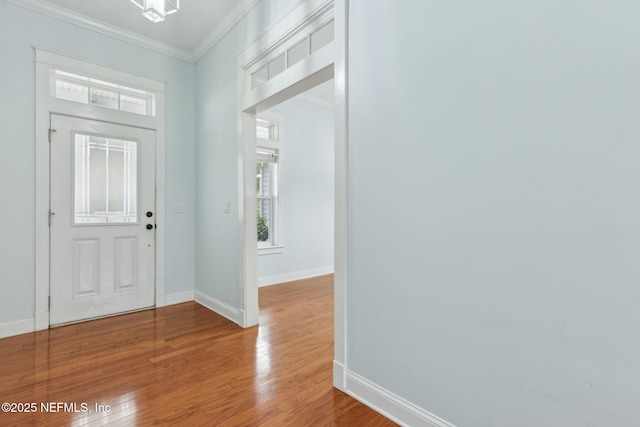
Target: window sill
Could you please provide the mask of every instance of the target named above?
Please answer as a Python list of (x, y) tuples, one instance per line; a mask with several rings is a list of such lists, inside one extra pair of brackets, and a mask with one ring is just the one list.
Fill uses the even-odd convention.
[(279, 254), (284, 252), (284, 246), (269, 246), (265, 247), (258, 247), (257, 251), (258, 256), (264, 255)]

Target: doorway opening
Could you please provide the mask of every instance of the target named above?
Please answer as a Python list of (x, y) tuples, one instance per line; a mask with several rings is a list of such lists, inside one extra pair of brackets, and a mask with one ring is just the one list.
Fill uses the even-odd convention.
[(257, 115), (256, 140), (256, 202), (258, 258), (257, 263), (258, 287), (267, 286), (325, 275), (334, 274), (334, 192), (335, 153), (334, 80), (332, 79)]
[[(240, 299), (243, 303), (242, 318), (242, 326), (249, 327), (258, 324), (259, 311), (258, 298), (258, 246), (256, 240), (256, 233), (258, 225), (258, 210), (256, 182), (256, 166), (258, 162), (257, 145), (257, 118), (275, 106), (284, 103), (313, 88), (333, 79), (333, 63), (293, 84), (283, 89), (275, 95), (261, 101), (242, 112), (242, 133), (240, 141), (240, 155), (242, 160), (241, 181), (242, 198), (243, 206), (241, 220), (241, 231), (243, 238), (240, 245), (240, 275), (242, 282)], [(336, 169), (335, 176), (340, 173)]]
[[(347, 214), (347, 66), (346, 62), (347, 42), (347, 2), (343, 0), (312, 0), (318, 8), (299, 7), (238, 55), (238, 74), (239, 184), (240, 197), (239, 216), (240, 231), (239, 248), (239, 274), (240, 326), (247, 327), (257, 325), (259, 321), (257, 248), (256, 239), (257, 224), (256, 187), (256, 119), (261, 113), (334, 78), (334, 116), (335, 120), (334, 161), (334, 340), (333, 384), (337, 389), (346, 390), (347, 371), (346, 362)], [(293, 35), (306, 31), (313, 35), (318, 29), (331, 28), (332, 32), (328, 42), (317, 50), (310, 49), (311, 54), (288, 68), (289, 61), (285, 58), (285, 67), (276, 69), (273, 78), (269, 72), (265, 77), (260, 72), (265, 65), (268, 72), (273, 62), (283, 54), (280, 50), (288, 48), (287, 43), (295, 43)], [(288, 59), (293, 51), (289, 48), (284, 57)], [(313, 44), (313, 37), (307, 39)]]

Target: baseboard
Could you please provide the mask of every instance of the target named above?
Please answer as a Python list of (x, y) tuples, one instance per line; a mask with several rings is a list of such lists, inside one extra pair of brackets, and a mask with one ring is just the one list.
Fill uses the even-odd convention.
[(179, 304), (187, 302), (194, 301), (195, 297), (195, 291), (187, 291), (187, 292), (165, 295), (165, 306)]
[(243, 319), (239, 310), (217, 299), (197, 291), (196, 290), (194, 300), (201, 305), (230, 320), (239, 325), (242, 325)]
[(420, 427), (454, 427), (453, 425), (430, 413), (412, 404), (377, 385), (352, 372), (347, 372), (346, 380), (347, 386), (346, 393), (393, 421), (403, 426)]
[(23, 320), (0, 324), (0, 339), (12, 336), (33, 332), (35, 331), (35, 319), (27, 319)]
[(258, 279), (258, 287), (270, 286), (271, 285), (300, 280), (306, 279), (318, 276), (330, 274), (334, 273), (334, 266), (327, 266), (321, 268), (301, 271), (279, 275), (264, 277)]
[(346, 386), (345, 367), (343, 364), (334, 360), (333, 363), (333, 386), (339, 390), (346, 391)]

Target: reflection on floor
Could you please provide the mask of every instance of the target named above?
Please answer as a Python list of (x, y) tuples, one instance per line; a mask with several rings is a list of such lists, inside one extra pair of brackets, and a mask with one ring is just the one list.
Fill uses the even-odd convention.
[(260, 327), (242, 329), (228, 320), (195, 303), (188, 303), (77, 324), (0, 340), (0, 401), (13, 404), (9, 412), (0, 412), (0, 425), (30, 424), (45, 425), (151, 425), (256, 426), (355, 425), (378, 426), (396, 425), (348, 396), (332, 388), (333, 328), (333, 277), (329, 275), (260, 289)]

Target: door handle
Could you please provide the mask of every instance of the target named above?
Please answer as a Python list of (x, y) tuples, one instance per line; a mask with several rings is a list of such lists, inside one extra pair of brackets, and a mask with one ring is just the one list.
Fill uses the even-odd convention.
[(153, 229), (153, 225), (151, 224), (147, 224), (146, 227), (147, 230), (151, 230)]

